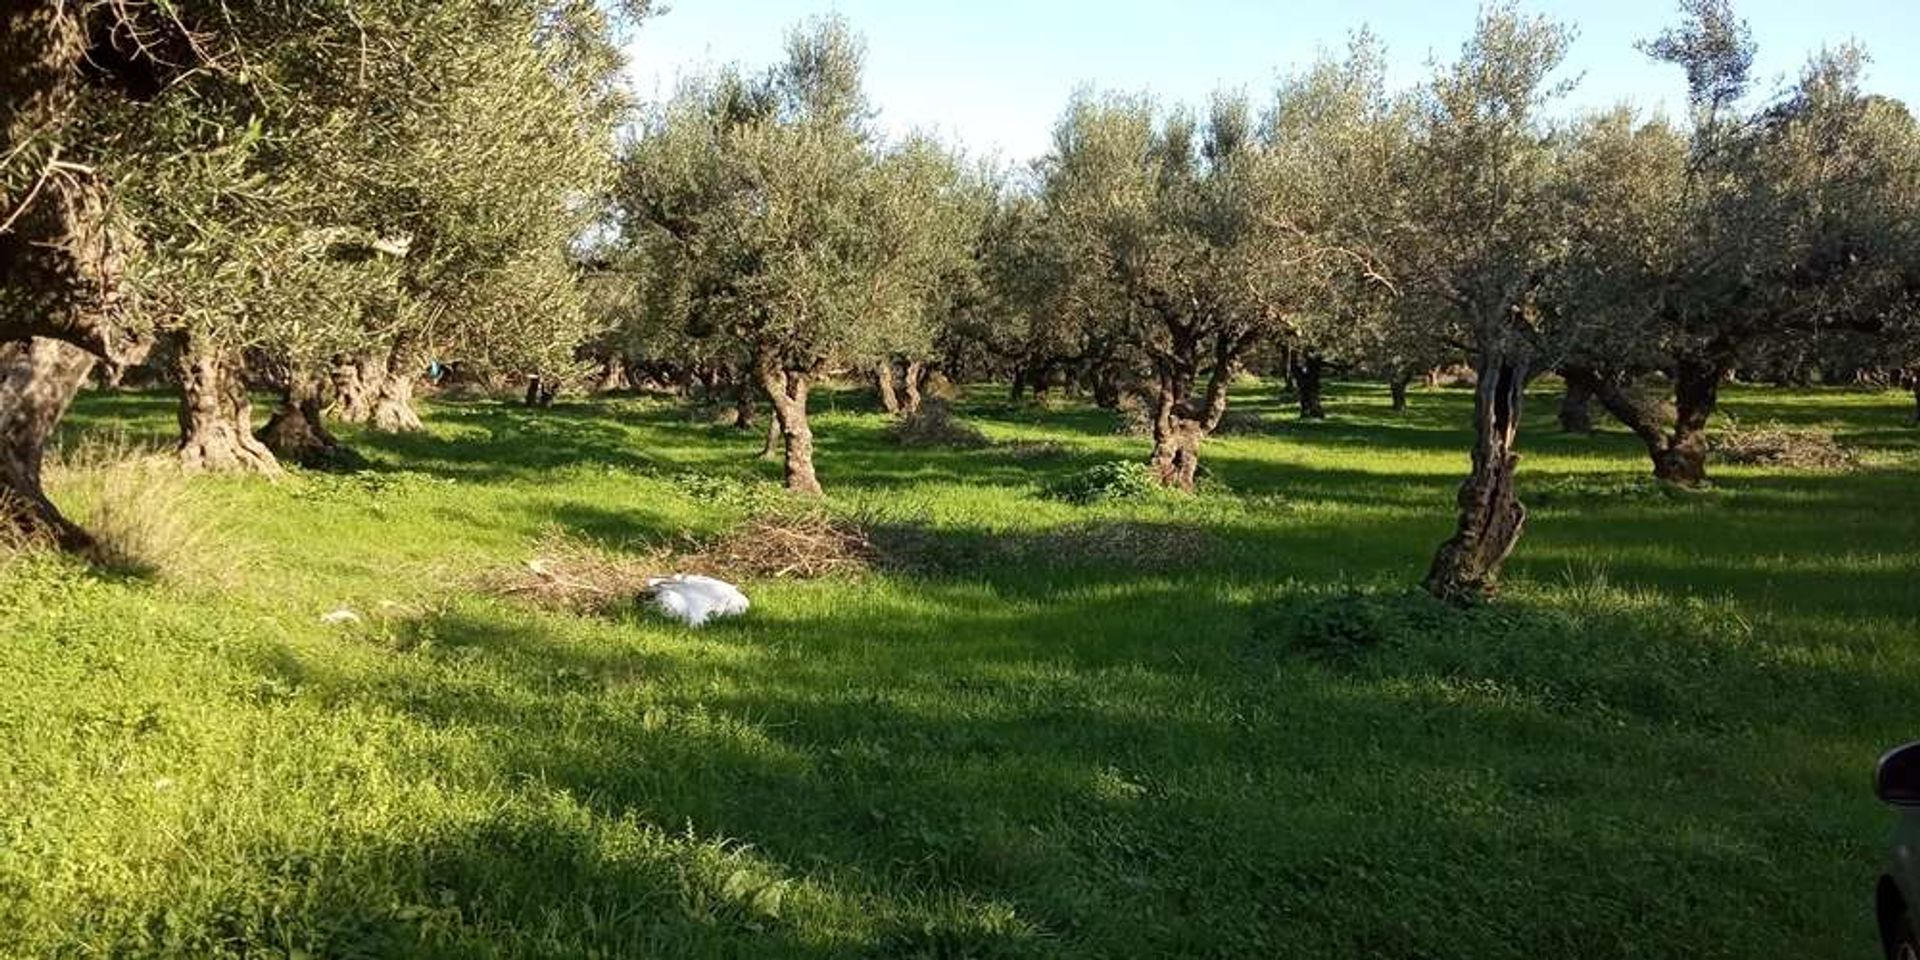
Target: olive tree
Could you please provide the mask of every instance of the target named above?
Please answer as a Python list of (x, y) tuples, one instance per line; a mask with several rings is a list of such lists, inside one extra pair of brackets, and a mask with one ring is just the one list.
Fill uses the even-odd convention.
[(786, 486), (796, 492), (819, 495), (806, 402), (813, 380), (835, 361), (874, 358), (924, 341), (926, 308), (954, 258), (964, 255), (969, 244), (957, 168), (943, 150), (921, 137), (886, 145), (874, 132), (861, 84), (863, 50), (842, 22), (830, 18), (790, 34), (786, 62), (754, 79), (729, 70), (690, 84), (653, 116), (627, 158), (619, 195), (631, 244), (657, 258), (652, 270), (684, 283), (684, 320), (693, 328), (727, 336), (743, 347), (751, 376), (771, 403), (783, 445)]
[[(1656, 477), (1685, 486), (1707, 482), (1707, 432), (1722, 382), (1742, 366), (1766, 367), (1852, 332), (1875, 338), (1903, 301), (1900, 193), (1913, 171), (1912, 121), (1903, 106), (1860, 90), (1863, 57), (1851, 47), (1821, 52), (1782, 98), (1754, 110), (1743, 109), (1754, 45), (1725, 0), (1689, 0), (1684, 24), (1642, 47), (1650, 54), (1686, 70), (1692, 111), (1683, 151), (1664, 146), (1659, 164), (1608, 163), (1589, 171), (1588, 179), (1638, 177), (1640, 196), (1619, 198), (1649, 212), (1650, 220), (1636, 229), (1649, 239), (1625, 238), (1611, 277), (1591, 272), (1616, 322), (1565, 368), (1570, 384), (1585, 387), (1645, 443)], [(1645, 373), (1659, 373), (1669, 387), (1671, 413), (1629, 390), (1630, 381)]]
[(1395, 272), (1410, 303), (1400, 316), (1427, 325), (1426, 336), (1461, 348), (1477, 373), (1471, 472), (1459, 490), (1457, 531), (1438, 549), (1424, 582), (1431, 594), (1460, 603), (1485, 597), (1494, 589), (1500, 567), (1519, 539), (1527, 515), (1514, 490), (1523, 388), (1544, 363), (1551, 364), (1565, 335), (1563, 318), (1549, 310), (1555, 279), (1565, 253), (1563, 170), (1554, 133), (1542, 117), (1543, 107), (1565, 88), (1548, 82), (1568, 47), (1565, 28), (1547, 19), (1523, 16), (1506, 6), (1482, 10), (1476, 31), (1457, 61), (1440, 67), (1420, 97), (1414, 144), (1408, 156), (1406, 221), (1394, 242)]
[[(9, 4), (0, 14), (0, 44), (7, 54), (4, 252), (0, 320), (5, 381), (0, 387), (0, 426), (5, 428), (9, 517), (17, 527), (50, 532), (69, 547), (86, 545), (40, 490), (38, 466), (48, 436), (95, 358), (127, 360), (155, 335), (168, 343), (183, 387), (181, 459), (190, 466), (274, 470), (275, 458), (251, 436), (243, 358), (257, 352), (284, 366), (414, 329), (500, 345), (571, 338), (561, 306), (570, 289), (564, 231), (541, 227), (569, 217), (581, 197), (581, 164), (557, 161), (591, 152), (618, 117), (605, 12), (579, 1), (420, 5), (390, 0), (337, 0), (308, 4), (120, 0), (89, 4)], [(427, 178), (394, 175), (407, 167), (475, 178), (510, 203), (480, 204)], [(423, 209), (443, 209), (442, 219), (493, 233), (449, 244), (426, 228)], [(418, 133), (460, 130), (461, 138)]]

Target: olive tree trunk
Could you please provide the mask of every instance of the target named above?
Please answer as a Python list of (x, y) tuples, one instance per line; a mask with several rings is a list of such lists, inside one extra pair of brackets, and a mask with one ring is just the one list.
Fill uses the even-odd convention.
[(785, 487), (790, 491), (809, 496), (820, 496), (823, 492), (815, 473), (813, 462), (814, 441), (807, 415), (807, 400), (810, 387), (808, 371), (782, 369), (770, 351), (762, 350), (755, 359), (755, 371), (774, 411), (773, 422), (781, 437), (783, 446)]
[(361, 424), (368, 423), (372, 419), (373, 400), (376, 389), (370, 374), (376, 362), (373, 353), (359, 356), (339, 355), (334, 358), (331, 376), (334, 400), (332, 413), (339, 422)]
[(896, 371), (891, 360), (881, 360), (874, 365), (874, 374), (879, 400), (884, 411), (889, 414), (900, 414), (902, 409), (895, 383)]
[(278, 459), (308, 466), (335, 464), (354, 455), (325, 427), (323, 385), (313, 377), (295, 374), (289, 380), (268, 422), (256, 435)]
[(64, 550), (83, 552), (93, 547), (93, 538), (63, 515), (45, 493), (41, 480), (45, 451), (61, 418), (89, 375), (96, 361), (91, 353), (59, 340), (36, 338), (0, 344), (0, 515), (10, 530), (25, 537), (49, 539)]
[(1457, 494), (1459, 513), (1456, 533), (1439, 547), (1423, 585), (1432, 595), (1452, 603), (1468, 605), (1493, 595), (1502, 565), (1517, 544), (1527, 515), (1515, 492), (1515, 478), (1518, 456), (1515, 450), (1526, 377), (1525, 363), (1508, 358), (1489, 356), (1479, 366), (1475, 403), (1475, 437), (1471, 472)]
[(1395, 375), (1390, 379), (1389, 384), (1391, 410), (1396, 413), (1404, 412), (1407, 407), (1408, 390), (1410, 383), (1410, 378), (1404, 375)]
[(402, 336), (394, 342), (383, 364), (378, 367), (369, 424), (375, 430), (393, 433), (422, 431), (425, 427), (414, 406), (414, 390), (421, 357), (417, 345), (411, 337)]
[(251, 405), (237, 352), (211, 344), (198, 335), (185, 336), (176, 360), (182, 394), (179, 414), (180, 438), (176, 453), (184, 469), (217, 472), (240, 472), (279, 473), (279, 465), (272, 451), (254, 436), (251, 420)]
[(735, 394), (734, 428), (742, 430), (754, 429), (755, 411), (753, 400), (753, 390), (747, 380), (743, 379), (736, 385)]
[(1561, 430), (1566, 433), (1589, 434), (1594, 431), (1591, 409), (1594, 393), (1589, 380), (1575, 376), (1565, 378), (1565, 388), (1558, 411), (1558, 421)]
[(1319, 357), (1304, 352), (1295, 356), (1291, 369), (1291, 376), (1299, 408), (1300, 418), (1305, 419), (1325, 419), (1326, 415), (1323, 403), (1323, 387), (1324, 361)]
[(1148, 463), (1161, 484), (1187, 492), (1195, 490), (1201, 442), (1218, 427), (1227, 407), (1227, 383), (1231, 377), (1230, 362), (1222, 358), (1209, 378), (1204, 396), (1197, 401), (1191, 395), (1194, 380), (1169, 363), (1156, 363), (1156, 390), (1152, 423), (1154, 447)]
[(1581, 383), (1611, 416), (1616, 418), (1640, 439), (1648, 452), (1656, 478), (1683, 486), (1697, 486), (1706, 483), (1707, 425), (1717, 405), (1718, 388), (1726, 369), (1713, 362), (1690, 359), (1679, 362), (1673, 371), (1674, 421), (1670, 431), (1666, 429), (1661, 411), (1631, 395), (1622, 377), (1611, 376), (1586, 368), (1572, 367), (1563, 372), (1571, 385)]
[(917, 360), (906, 363), (902, 384), (903, 392), (900, 412), (909, 416), (917, 414), (923, 405), (923, 390), (928, 374), (926, 363)]

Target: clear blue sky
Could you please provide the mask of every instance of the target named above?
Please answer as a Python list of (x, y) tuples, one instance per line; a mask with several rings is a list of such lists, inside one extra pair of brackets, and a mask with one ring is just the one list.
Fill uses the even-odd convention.
[[(677, 76), (733, 61), (757, 68), (778, 58), (786, 28), (814, 14), (841, 13), (868, 42), (868, 90), (888, 130), (930, 129), (979, 153), (1019, 162), (1045, 151), (1052, 124), (1076, 87), (1153, 92), (1162, 100), (1200, 104), (1216, 88), (1240, 88), (1262, 98), (1283, 71), (1312, 61), (1320, 49), (1342, 49), (1350, 32), (1366, 24), (1386, 43), (1395, 85), (1425, 78), (1430, 59), (1452, 59), (1474, 23), (1478, 6), (1471, 0), (1355, 0), (1311, 3), (1280, 0), (805, 0), (669, 0), (670, 10), (642, 26), (630, 47), (634, 85), (644, 98), (670, 94)], [(1920, 0), (1735, 0), (1760, 46), (1755, 70), (1763, 93), (1789, 78), (1819, 47), (1856, 39), (1869, 51), (1868, 87), (1920, 107), (1920, 56), (1910, 52), (1920, 27)], [(1536, 0), (1522, 9), (1553, 15), (1579, 29), (1565, 70), (1582, 78), (1568, 102), (1575, 109), (1625, 101), (1679, 115), (1685, 89), (1679, 69), (1649, 61), (1631, 45), (1677, 20), (1676, 0)]]

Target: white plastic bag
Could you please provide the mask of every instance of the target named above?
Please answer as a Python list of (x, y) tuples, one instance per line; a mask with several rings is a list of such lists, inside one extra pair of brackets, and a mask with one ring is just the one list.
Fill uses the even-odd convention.
[(701, 627), (709, 618), (736, 615), (746, 612), (750, 605), (748, 599), (734, 586), (714, 578), (698, 575), (678, 575), (671, 577), (649, 579), (652, 604), (664, 615), (693, 627)]

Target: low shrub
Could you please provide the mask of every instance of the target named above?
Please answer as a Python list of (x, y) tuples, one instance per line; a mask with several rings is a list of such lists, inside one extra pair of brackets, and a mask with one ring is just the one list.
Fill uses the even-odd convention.
[(1165, 490), (1147, 464), (1138, 461), (1117, 460), (1101, 463), (1059, 479), (1047, 485), (1043, 491), (1048, 497), (1070, 503), (1084, 505), (1097, 503), (1139, 501), (1165, 495)]

